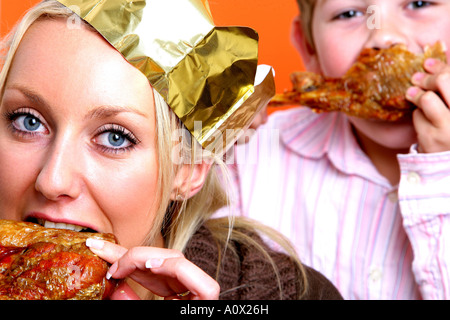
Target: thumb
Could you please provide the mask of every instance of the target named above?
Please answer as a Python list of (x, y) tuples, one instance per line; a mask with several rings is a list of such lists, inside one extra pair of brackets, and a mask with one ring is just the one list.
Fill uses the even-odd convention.
[(121, 281), (119, 285), (117, 286), (115, 291), (113, 293), (109, 298), (111, 300), (140, 300), (140, 298), (125, 281)]

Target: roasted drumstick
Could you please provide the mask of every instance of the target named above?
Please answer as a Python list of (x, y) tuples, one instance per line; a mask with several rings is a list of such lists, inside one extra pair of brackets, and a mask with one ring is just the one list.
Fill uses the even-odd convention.
[(112, 234), (88, 233), (42, 227), (38, 224), (5, 220), (0, 220), (0, 300), (65, 300), (106, 299), (112, 292), (116, 284), (114, 280), (107, 280), (105, 276), (109, 266), (106, 262), (93, 254), (85, 244), (86, 240), (91, 237), (116, 243), (115, 238)]
[(424, 72), (423, 65), (426, 58), (434, 58), (446, 62), (445, 47), (439, 42), (426, 48), (423, 54), (417, 55), (407, 50), (406, 46), (398, 44), (386, 49), (364, 49), (360, 54), (356, 62), (342, 78), (329, 78), (310, 72), (296, 72), (291, 75), (291, 80), (293, 84), (293, 89), (277, 95), (270, 102), (269, 106), (292, 105), (300, 105), (307, 106), (317, 112), (336, 111), (344, 112), (349, 115), (363, 118), (388, 121), (397, 121), (411, 116), (414, 106), (404, 98), (408, 88), (412, 86), (411, 77), (417, 72)]

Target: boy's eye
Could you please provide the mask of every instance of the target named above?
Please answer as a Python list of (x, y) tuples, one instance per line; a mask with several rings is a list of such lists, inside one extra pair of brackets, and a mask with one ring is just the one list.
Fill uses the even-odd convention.
[(414, 1), (408, 4), (409, 9), (410, 8), (413, 9), (417, 9), (427, 7), (431, 5), (432, 4), (428, 1)]
[(357, 17), (364, 16), (364, 13), (360, 11), (354, 10), (350, 10), (343, 12), (337, 15), (334, 19), (349, 19)]

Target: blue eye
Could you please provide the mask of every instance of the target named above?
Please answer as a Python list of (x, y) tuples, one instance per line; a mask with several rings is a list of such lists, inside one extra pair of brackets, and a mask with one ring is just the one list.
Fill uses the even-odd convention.
[(24, 117), (23, 122), (24, 127), (29, 131), (37, 131), (41, 125), (40, 121), (36, 118), (33, 116), (29, 115)]
[(108, 139), (109, 143), (115, 147), (119, 147), (123, 145), (124, 142), (126, 142), (126, 138), (123, 136), (119, 134), (115, 133), (109, 133), (109, 135)]
[(10, 115), (10, 120), (15, 130), (24, 133), (47, 133), (46, 127), (44, 126), (39, 118), (27, 112), (22, 112)]
[(120, 126), (116, 125), (108, 125), (103, 127), (99, 131), (101, 132), (94, 138), (94, 142), (101, 147), (105, 151), (111, 151), (115, 152), (120, 151), (124, 151), (128, 150), (138, 144), (139, 142), (135, 136), (130, 132), (124, 128)]
[(113, 132), (105, 132), (99, 135), (98, 135), (96, 139), (95, 138), (96, 143), (102, 146), (110, 148), (125, 148), (131, 145), (131, 142), (123, 135), (119, 133)]
[(112, 146), (116, 148), (121, 147), (125, 144), (125, 146), (129, 146), (130, 145), (130, 141), (127, 140), (122, 134), (113, 132), (107, 132), (101, 135), (102, 136), (106, 136), (108, 143)]

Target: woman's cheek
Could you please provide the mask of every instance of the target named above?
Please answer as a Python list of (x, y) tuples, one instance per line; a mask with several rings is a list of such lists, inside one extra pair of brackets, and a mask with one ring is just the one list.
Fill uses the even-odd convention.
[[(108, 171), (104, 171), (96, 177), (98, 200), (100, 206), (110, 222), (115, 233), (122, 245), (126, 246), (139, 245), (148, 234), (152, 226), (159, 204), (158, 194), (159, 188), (157, 184), (157, 167), (152, 161), (148, 162), (138, 162), (124, 168), (115, 170), (114, 174)], [(102, 185), (111, 192), (104, 192)]]

